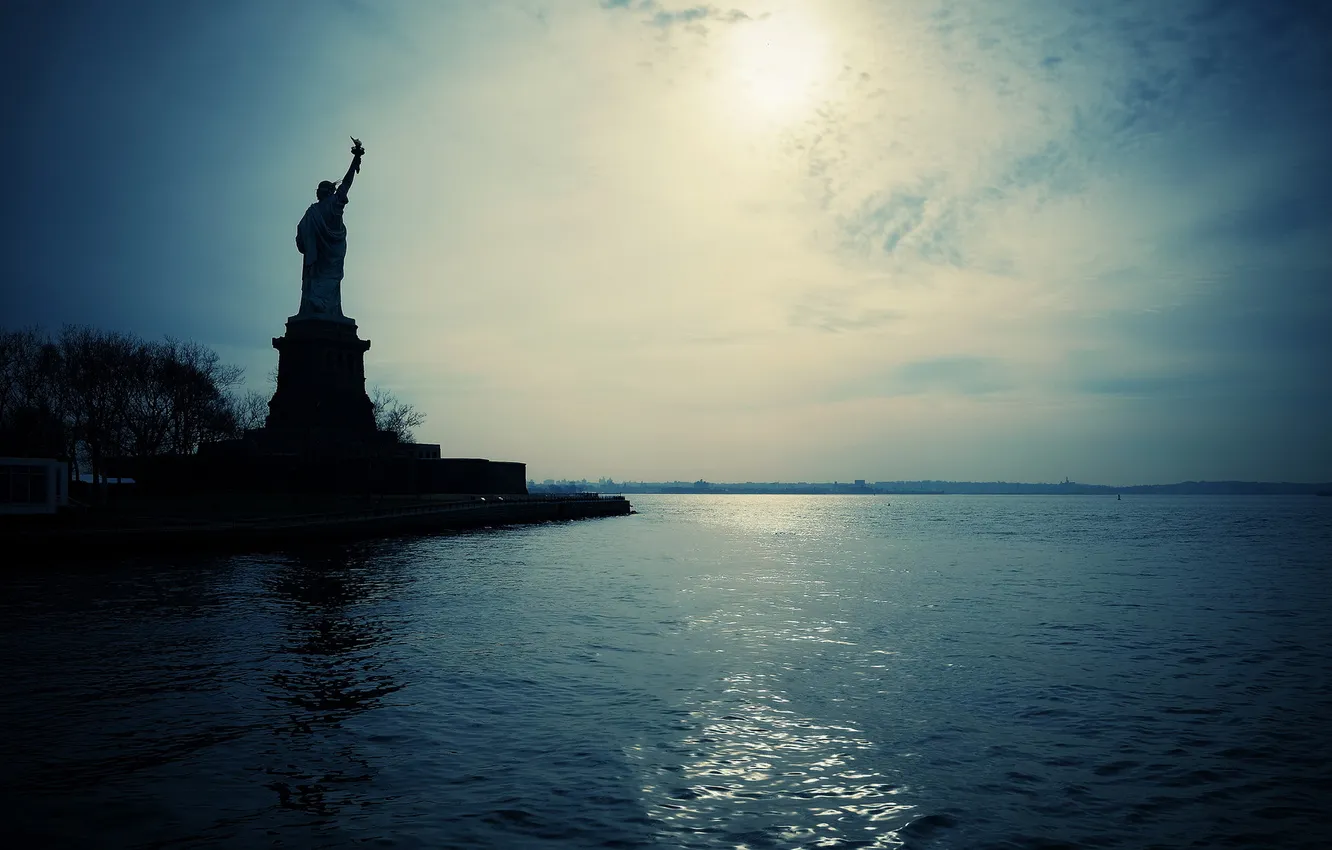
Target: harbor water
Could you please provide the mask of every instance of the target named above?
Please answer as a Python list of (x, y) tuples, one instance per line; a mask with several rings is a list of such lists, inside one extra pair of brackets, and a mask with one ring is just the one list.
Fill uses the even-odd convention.
[(0, 777), (3, 832), (28, 847), (806, 848), (1327, 847), (1332, 835), (1332, 499), (1270, 497), (632, 496), (638, 515), (249, 555), (131, 558), (40, 567), (6, 565), (0, 592)]

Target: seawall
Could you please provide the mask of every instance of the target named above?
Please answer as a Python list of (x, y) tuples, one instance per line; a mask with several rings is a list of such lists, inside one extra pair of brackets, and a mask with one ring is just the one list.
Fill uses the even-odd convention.
[(427, 534), (474, 528), (629, 515), (633, 507), (624, 497), (587, 494), (516, 496), (459, 496), (451, 500), (344, 511), (313, 513), (289, 513), (268, 517), (198, 522), (160, 521), (131, 526), (112, 524), (9, 525), (0, 531), (0, 546), (18, 563), (206, 550), (225, 551), (256, 551), (294, 545), (416, 534)]

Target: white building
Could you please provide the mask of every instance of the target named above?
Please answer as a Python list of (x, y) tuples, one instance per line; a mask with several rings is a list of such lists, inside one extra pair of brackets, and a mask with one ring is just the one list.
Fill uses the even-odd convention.
[(68, 505), (68, 463), (42, 458), (10, 458), (0, 457), (0, 514), (54, 514), (58, 508)]

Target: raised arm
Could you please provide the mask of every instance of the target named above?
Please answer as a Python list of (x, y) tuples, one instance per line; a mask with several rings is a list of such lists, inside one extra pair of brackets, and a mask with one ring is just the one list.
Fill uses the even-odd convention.
[(358, 173), (362, 157), (365, 151), (359, 140), (352, 138), (354, 144), (352, 148), (353, 159), (346, 174), (337, 189), (337, 193), (344, 204), (347, 202), (347, 193), (353, 181), (355, 174)]
[(347, 200), (347, 193), (353, 181), (354, 176), (359, 170), (361, 159), (361, 155), (355, 155), (343, 180), (338, 184), (337, 193), (344, 204)]

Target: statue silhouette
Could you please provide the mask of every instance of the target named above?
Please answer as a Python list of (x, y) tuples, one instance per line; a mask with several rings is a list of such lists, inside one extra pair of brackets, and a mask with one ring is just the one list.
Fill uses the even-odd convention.
[(342, 215), (348, 202), (348, 192), (359, 169), (365, 151), (358, 139), (353, 138), (353, 160), (341, 182), (321, 181), (316, 190), (317, 201), (308, 207), (297, 228), (296, 244), (303, 257), (301, 304), (295, 319), (318, 319), (341, 322), (350, 322), (341, 309), (341, 287), (347, 243), (347, 233)]

